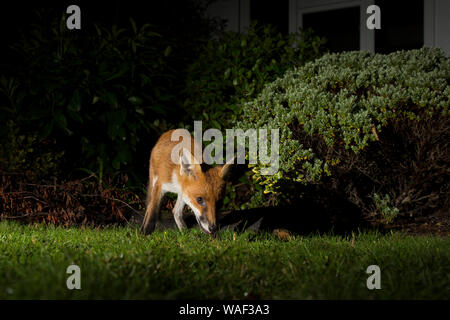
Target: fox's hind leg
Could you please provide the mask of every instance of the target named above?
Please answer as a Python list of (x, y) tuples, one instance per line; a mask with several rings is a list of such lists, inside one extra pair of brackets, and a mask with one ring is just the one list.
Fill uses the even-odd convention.
[(153, 176), (154, 175), (150, 174), (150, 179), (148, 188), (147, 192), (146, 211), (143, 223), (141, 230), (144, 234), (149, 234), (153, 232), (155, 228), (156, 222), (159, 218), (160, 208), (161, 202), (163, 195), (161, 191), (161, 186), (157, 180), (153, 181)]

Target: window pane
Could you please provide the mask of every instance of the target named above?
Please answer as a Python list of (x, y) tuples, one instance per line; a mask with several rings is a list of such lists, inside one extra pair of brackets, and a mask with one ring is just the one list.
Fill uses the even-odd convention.
[(400, 50), (416, 49), (423, 46), (423, 29), (424, 5), (423, 0), (393, 1), (379, 0), (375, 3), (380, 7), (381, 13), (381, 29), (375, 31), (375, 51), (381, 53), (387, 53)]
[(359, 50), (360, 48), (360, 8), (359, 7), (353, 7), (326, 11), (303, 14), (303, 28), (312, 28), (319, 36), (327, 37), (327, 42), (326, 47), (332, 52)]
[(250, 5), (250, 16), (252, 21), (255, 20), (260, 24), (270, 24), (276, 27), (280, 33), (288, 34), (289, 22), (289, 0), (281, 0), (277, 1), (269, 0), (251, 0)]

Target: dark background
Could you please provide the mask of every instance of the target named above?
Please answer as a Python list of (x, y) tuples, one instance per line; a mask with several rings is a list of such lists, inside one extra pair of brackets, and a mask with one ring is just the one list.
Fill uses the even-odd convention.
[[(24, 29), (29, 28), (36, 18), (35, 13), (37, 9), (52, 8), (59, 14), (63, 14), (69, 5), (75, 4), (80, 6), (82, 28), (76, 32), (82, 32), (97, 22), (122, 25), (127, 23), (129, 17), (133, 17), (138, 24), (149, 23), (157, 25), (164, 30), (166, 35), (184, 33), (187, 26), (195, 28), (197, 21), (189, 8), (192, 4), (187, 1), (176, 0), (168, 1), (126, 1), (116, 0), (106, 1), (102, 0), (93, 2), (80, 0), (64, 1), (47, 1), (30, 2), (26, 1), (12, 1), (4, 2), (0, 11), (0, 36), (2, 47), (11, 43)], [(423, 0), (399, 1), (391, 1), (379, 0), (375, 2), (381, 9), (381, 17), (382, 29), (376, 31), (376, 52), (385, 53), (403, 49), (411, 49), (420, 48), (423, 44)], [(359, 18), (359, 7), (348, 8), (315, 13), (304, 14), (304, 28), (310, 27), (314, 29), (319, 36), (323, 36), (329, 39), (327, 46), (332, 51), (355, 50), (359, 49), (359, 29), (361, 25)], [(250, 18), (262, 24), (272, 24), (282, 33), (288, 33), (288, 26), (289, 4), (287, 0), (278, 1), (258, 0), (251, 0), (250, 5)], [(1, 65), (7, 64), (8, 60), (2, 59)], [(2, 55), (6, 54), (3, 49)]]
[[(175, 0), (171, 1), (136, 1), (132, 0), (128, 1), (114, 0), (107, 1), (103, 0), (89, 1), (77, 0), (65, 1), (44, 0), (46, 1), (9, 1), (2, 3), (0, 11), (0, 36), (2, 49), (10, 44), (24, 31), (36, 22), (36, 11), (42, 9), (52, 9), (55, 14), (62, 16), (70, 5), (78, 5), (81, 10), (81, 30), (73, 31), (83, 33), (95, 23), (100, 22), (107, 25), (117, 24), (120, 26), (129, 25), (129, 17), (132, 17), (138, 25), (148, 23), (158, 26), (168, 37), (172, 34), (182, 34), (186, 32), (186, 25), (194, 29), (199, 20), (191, 14), (190, 6), (192, 5), (190, 1)], [(4, 60), (0, 64), (6, 64), (9, 62)]]

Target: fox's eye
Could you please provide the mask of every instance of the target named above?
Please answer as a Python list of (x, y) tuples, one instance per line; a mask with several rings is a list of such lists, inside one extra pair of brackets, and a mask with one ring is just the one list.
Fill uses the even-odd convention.
[(196, 199), (198, 204), (202, 206), (204, 205), (204, 199), (201, 197), (197, 197), (197, 199)]

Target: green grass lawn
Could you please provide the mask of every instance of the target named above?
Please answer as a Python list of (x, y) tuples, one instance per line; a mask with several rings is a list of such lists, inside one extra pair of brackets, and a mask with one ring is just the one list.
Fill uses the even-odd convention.
[[(220, 238), (214, 240), (197, 230), (191, 230), (182, 234), (174, 230), (157, 232), (149, 236), (143, 236), (131, 227), (110, 227), (102, 229), (78, 228), (65, 228), (41, 225), (23, 225), (7, 222), (0, 222), (0, 299), (174, 299), (183, 298), (206, 299), (395, 299), (450, 299), (450, 239), (431, 236), (408, 236), (398, 233), (383, 235), (379, 233), (362, 233), (347, 237), (328, 235), (314, 235), (306, 237), (294, 237), (287, 241), (282, 241), (272, 235), (264, 234), (222, 232)], [(70, 264), (77, 264), (81, 269), (81, 290), (68, 290), (65, 283), (70, 275), (65, 272)], [(378, 265), (381, 270), (381, 290), (368, 290), (366, 285), (368, 265)]]

